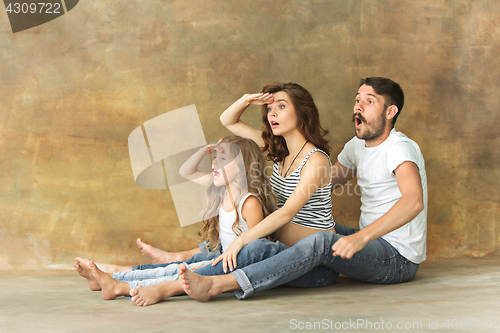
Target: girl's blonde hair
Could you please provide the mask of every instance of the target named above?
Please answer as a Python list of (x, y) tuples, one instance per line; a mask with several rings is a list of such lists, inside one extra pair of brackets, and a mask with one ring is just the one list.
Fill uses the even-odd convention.
[[(270, 214), (274, 210), (275, 204), (275, 198), (271, 188), (268, 175), (266, 173), (266, 159), (258, 146), (253, 140), (247, 139), (237, 136), (224, 137), (221, 142), (233, 143), (230, 147), (229, 155), (236, 158), (241, 151), (245, 170), (239, 170), (233, 184), (241, 184), (245, 176), (248, 192), (254, 194), (259, 200), (262, 205), (263, 213), (264, 217)], [(219, 216), (218, 214), (226, 188), (223, 186), (214, 186), (213, 179), (207, 190), (207, 199), (204, 211), (203, 219), (203, 226), (199, 233), (203, 240), (208, 240), (208, 248), (212, 251), (216, 250), (220, 244)], [(241, 231), (237, 226), (239, 219), (239, 215), (236, 207), (243, 195), (242, 191), (239, 191), (239, 195), (233, 199), (233, 203), (236, 214), (236, 218), (233, 224), (232, 228), (236, 235), (240, 235)], [(268, 239), (274, 241), (277, 235), (275, 233), (267, 237)]]

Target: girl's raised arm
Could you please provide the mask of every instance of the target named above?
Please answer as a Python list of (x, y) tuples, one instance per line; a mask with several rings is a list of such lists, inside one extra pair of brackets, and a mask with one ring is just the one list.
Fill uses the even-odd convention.
[(220, 119), (223, 125), (234, 134), (255, 141), (259, 147), (264, 147), (264, 142), (261, 135), (263, 132), (247, 124), (240, 120), (241, 115), (249, 105), (259, 105), (268, 104), (273, 102), (273, 95), (269, 93), (261, 93), (257, 94), (246, 94), (236, 101), (221, 114)]
[(201, 171), (198, 170), (198, 166), (202, 159), (212, 151), (210, 150), (217, 149), (215, 145), (208, 145), (203, 147), (195, 153), (181, 166), (179, 170), (179, 174), (184, 178), (190, 181), (194, 182), (203, 186), (209, 186), (212, 178), (212, 174)]

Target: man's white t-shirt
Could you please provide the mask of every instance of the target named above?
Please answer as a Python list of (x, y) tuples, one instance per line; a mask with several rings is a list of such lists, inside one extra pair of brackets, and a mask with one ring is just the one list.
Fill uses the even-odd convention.
[(385, 141), (376, 147), (365, 147), (365, 141), (355, 137), (345, 144), (343, 151), (338, 155), (338, 160), (343, 166), (356, 170), (358, 184), (361, 190), (361, 214), (359, 222), (360, 229), (369, 225), (384, 215), (402, 196), (398, 187), (394, 170), (406, 160), (415, 163), (419, 170), (423, 193), (424, 209), (412, 220), (403, 226), (381, 237), (391, 244), (403, 256), (413, 262), (418, 264), (426, 259), (427, 208), (427, 183), (424, 158), (417, 144), (402, 133), (397, 131), (393, 128)]

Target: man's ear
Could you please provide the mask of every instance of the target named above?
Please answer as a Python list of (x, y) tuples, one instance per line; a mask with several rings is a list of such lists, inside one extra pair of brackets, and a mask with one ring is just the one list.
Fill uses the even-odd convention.
[(397, 106), (396, 105), (392, 105), (388, 107), (386, 111), (386, 117), (388, 120), (392, 120), (399, 111)]

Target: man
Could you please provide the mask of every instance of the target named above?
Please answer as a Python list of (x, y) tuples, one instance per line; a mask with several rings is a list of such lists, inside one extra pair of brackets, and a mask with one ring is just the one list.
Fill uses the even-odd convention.
[(370, 283), (389, 284), (409, 281), (417, 272), (419, 263), (425, 260), (426, 253), (427, 185), (424, 159), (417, 144), (393, 128), (403, 107), (404, 95), (399, 85), (390, 79), (373, 77), (362, 80), (356, 96), (353, 118), (356, 136), (346, 144), (332, 170), (332, 188), (342, 185), (356, 175), (361, 191), (361, 214), (359, 222), (359, 230), (336, 224), (335, 232), (318, 232), (305, 238), (288, 248), (267, 259), (236, 270), (230, 274), (215, 276), (200, 276), (181, 265), (180, 272), (186, 293), (200, 301), (208, 301), (213, 295), (233, 289), (238, 298), (246, 298), (254, 293), (285, 284), (301, 287), (317, 286), (326, 267), (337, 274), (344, 274)]

